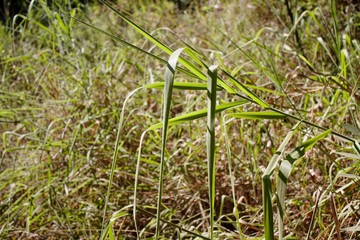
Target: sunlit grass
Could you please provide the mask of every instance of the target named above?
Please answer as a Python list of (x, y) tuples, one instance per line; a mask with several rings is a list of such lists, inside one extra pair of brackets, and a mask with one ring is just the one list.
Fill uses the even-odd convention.
[[(359, 232), (358, 212), (359, 194), (359, 108), (359, 46), (351, 6), (339, 5), (336, 1), (322, 2), (316, 7), (311, 3), (284, 1), (233, 1), (215, 5), (205, 4), (180, 13), (171, 2), (161, 1), (155, 4), (136, 1), (131, 7), (123, 1), (105, 6), (92, 6), (86, 11), (58, 5), (52, 9), (35, 1), (30, 13), (13, 32), (1, 27), (0, 62), (1, 82), (0, 123), (1, 135), (0, 236), (4, 238), (45, 238), (130, 239), (134, 238), (185, 239), (262, 239), (290, 238), (303, 239), (356, 239)], [(218, 65), (217, 72), (210, 66)]]

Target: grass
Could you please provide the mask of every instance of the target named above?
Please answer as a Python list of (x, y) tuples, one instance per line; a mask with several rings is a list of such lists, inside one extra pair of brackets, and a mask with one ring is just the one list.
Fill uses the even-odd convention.
[(56, 4), (54, 9), (34, 0), (29, 13), (16, 28), (1, 26), (0, 61), (1, 76), (0, 103), (1, 154), (0, 169), (0, 237), (9, 239), (235, 239), (356, 239), (359, 235), (359, 160), (360, 156), (359, 131), (359, 56), (358, 15), (355, 5), (341, 5), (335, 1), (321, 1), (318, 5), (311, 1), (230, 1), (197, 5), (182, 12), (171, 2), (159, 1), (155, 4), (137, 0), (130, 6), (123, 0), (114, 5), (104, 2), (84, 9), (73, 8), (68, 4)]

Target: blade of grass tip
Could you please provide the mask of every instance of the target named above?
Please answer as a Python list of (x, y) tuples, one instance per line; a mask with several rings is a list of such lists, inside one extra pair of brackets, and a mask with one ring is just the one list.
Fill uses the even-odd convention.
[(262, 177), (263, 195), (264, 220), (265, 236), (266, 240), (270, 239), (274, 239), (273, 213), (272, 206), (272, 191), (271, 176), (277, 165), (284, 151), (286, 146), (300, 124), (302, 122), (298, 122), (291, 130), (286, 136), (280, 145), (276, 152), (272, 157)]
[(159, 187), (158, 194), (157, 211), (156, 226), (156, 230), (155, 239), (158, 239), (160, 231), (160, 226), (161, 208), (163, 189), (164, 166), (165, 158), (166, 145), (166, 141), (168, 126), (169, 119), (170, 105), (172, 97), (173, 84), (174, 80), (176, 66), (181, 53), (185, 48), (180, 48), (173, 52), (170, 57), (167, 66), (165, 73), (164, 97), (163, 104), (163, 119), (162, 138), (161, 151), (160, 168)]
[(217, 77), (217, 66), (209, 66), (208, 73), (208, 98), (207, 129), (207, 136), (206, 140), (207, 150), (208, 172), (209, 186), (209, 194), (210, 216), (210, 239), (214, 238), (214, 210), (215, 200), (215, 119), (216, 99)]
[(289, 177), (294, 163), (297, 160), (304, 156), (306, 152), (310, 149), (320, 140), (321, 140), (331, 133), (331, 130), (328, 130), (304, 142), (289, 153), (281, 163), (279, 169), (277, 181), (277, 191), (278, 213), (279, 235), (279, 239), (283, 239), (283, 221), (285, 206), (285, 193), (287, 181)]

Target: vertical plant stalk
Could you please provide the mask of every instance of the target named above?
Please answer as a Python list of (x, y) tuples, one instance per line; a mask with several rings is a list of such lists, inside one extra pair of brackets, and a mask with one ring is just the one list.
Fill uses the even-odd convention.
[(263, 201), (264, 219), (264, 223), (265, 239), (268, 240), (273, 240), (274, 238), (274, 231), (272, 201), (272, 184), (271, 179), (269, 175), (266, 175), (262, 177), (262, 181)]
[(215, 119), (216, 99), (217, 77), (217, 66), (212, 65), (208, 69), (208, 78), (207, 93), (208, 97), (207, 128), (207, 135), (206, 140), (207, 152), (208, 168), (209, 190), (209, 195), (210, 217), (210, 239), (213, 239), (214, 225), (214, 216), (215, 194)]
[(164, 168), (165, 156), (166, 144), (166, 140), (168, 127), (170, 107), (172, 96), (173, 85), (174, 81), (175, 71), (178, 60), (181, 53), (184, 49), (180, 48), (173, 52), (169, 58), (169, 59), (165, 73), (164, 95), (163, 104), (163, 117), (162, 140), (161, 149), (160, 170), (159, 183), (158, 196), (157, 207), (156, 224), (156, 228), (155, 239), (158, 239), (160, 231), (160, 224), (161, 210), (163, 190)]
[(316, 195), (316, 201), (314, 210), (312, 214), (310, 223), (306, 239), (307, 240), (311, 239), (310, 238), (311, 231), (313, 227), (315, 220), (316, 213), (319, 205), (320, 194), (320, 190), (317, 190)]
[(335, 200), (332, 192), (330, 192), (330, 205), (331, 209), (335, 224), (335, 228), (337, 233), (337, 240), (342, 240), (341, 232), (340, 223), (337, 216), (337, 212), (335, 204)]

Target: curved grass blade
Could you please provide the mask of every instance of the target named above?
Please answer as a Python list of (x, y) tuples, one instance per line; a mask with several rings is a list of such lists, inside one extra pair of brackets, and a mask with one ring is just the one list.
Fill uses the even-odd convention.
[(272, 206), (272, 188), (271, 177), (284, 151), (286, 146), (300, 124), (302, 122), (298, 122), (291, 130), (286, 136), (280, 145), (276, 152), (272, 157), (262, 177), (263, 197), (264, 219), (265, 239), (270, 240), (274, 239), (273, 213)]
[(185, 49), (181, 48), (173, 52), (170, 57), (168, 63), (165, 74), (164, 96), (163, 105), (163, 121), (162, 136), (161, 153), (160, 166), (159, 187), (158, 194), (157, 211), (156, 226), (156, 230), (155, 239), (158, 239), (160, 230), (161, 205), (162, 201), (163, 187), (164, 167), (165, 157), (166, 145), (166, 141), (168, 126), (169, 119), (170, 105), (172, 97), (173, 84), (174, 80), (176, 66), (181, 52)]
[[(116, 138), (115, 142), (115, 146), (112, 159), (111, 171), (109, 181), (108, 187), (106, 195), (104, 208), (103, 217), (103, 222), (102, 226), (105, 226), (104, 221), (105, 223), (105, 220), (106, 212), (110, 194), (112, 184), (118, 157), (120, 141), (120, 139), (122, 131), (122, 127), (124, 122), (124, 118), (126, 105), (131, 96), (144, 87), (139, 87), (128, 94), (124, 101), (120, 116)], [(136, 224), (136, 220), (135, 223), (135, 228), (137, 228)], [(102, 235), (106, 229), (103, 229), (103, 231)]]
[(306, 152), (310, 149), (320, 140), (321, 140), (331, 133), (331, 130), (328, 130), (304, 142), (289, 153), (281, 163), (279, 169), (277, 181), (277, 191), (278, 209), (279, 215), (278, 213), (279, 235), (279, 239), (283, 239), (283, 221), (285, 206), (285, 193), (287, 181), (289, 177), (295, 161), (299, 159), (304, 156)]
[(130, 215), (128, 211), (126, 209), (131, 207), (131, 205), (129, 205), (113, 213), (109, 223), (106, 227), (104, 231), (102, 233), (99, 239), (101, 240), (110, 239), (116, 239), (115, 233), (113, 227), (115, 221), (119, 219), (127, 216)]
[[(207, 116), (208, 109), (202, 109), (193, 112), (181, 115), (182, 116), (175, 117), (169, 120), (169, 126), (173, 125), (177, 125), (182, 123), (201, 118)], [(232, 108), (248, 103), (248, 101), (246, 100), (243, 100), (239, 101), (228, 103), (221, 104), (217, 106), (216, 105), (215, 112), (218, 113), (224, 111), (228, 109)], [(160, 122), (148, 128), (147, 130), (154, 130), (162, 127), (164, 123)]]
[(206, 139), (207, 151), (208, 171), (209, 187), (209, 194), (210, 216), (210, 239), (214, 239), (214, 223), (215, 189), (215, 131), (215, 119), (216, 99), (217, 77), (217, 66), (209, 66), (208, 73), (208, 97), (207, 128), (207, 135)]

